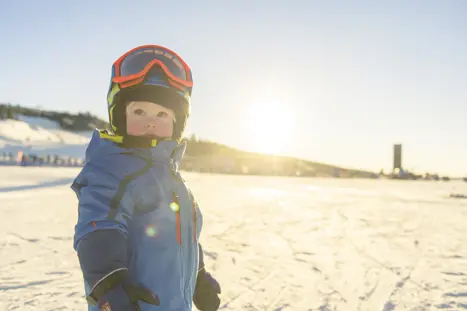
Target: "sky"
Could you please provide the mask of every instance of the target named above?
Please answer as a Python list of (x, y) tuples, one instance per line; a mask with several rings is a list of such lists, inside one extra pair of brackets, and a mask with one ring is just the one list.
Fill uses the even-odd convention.
[(392, 169), (392, 145), (398, 143), (403, 145), (403, 167), (421, 173), (428, 172), (458, 176), (467, 175), (467, 4), (464, 0), (414, 1), (276, 1), (272, 0), (200, 1), (88, 1), (63, 1), (59, 0), (23, 1), (0, 0), (0, 101), (45, 109), (75, 112), (88, 112), (107, 120), (106, 96), (112, 62), (131, 48), (145, 44), (159, 44), (174, 50), (186, 60), (193, 72), (194, 81), (192, 110), (186, 133), (194, 133), (199, 137), (245, 150), (286, 155), (353, 168), (369, 169), (375, 171)]

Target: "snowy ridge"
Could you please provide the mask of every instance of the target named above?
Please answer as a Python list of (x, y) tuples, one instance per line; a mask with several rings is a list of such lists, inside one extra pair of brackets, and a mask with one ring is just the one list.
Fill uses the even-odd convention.
[(0, 152), (9, 152), (16, 153), (21, 150), (25, 153), (48, 154), (56, 154), (62, 156), (74, 157), (80, 159), (84, 158), (84, 154), (86, 147), (89, 142), (92, 132), (74, 133), (61, 129), (58, 123), (45, 118), (37, 117), (33, 117), (19, 116), (18, 120), (0, 120)]

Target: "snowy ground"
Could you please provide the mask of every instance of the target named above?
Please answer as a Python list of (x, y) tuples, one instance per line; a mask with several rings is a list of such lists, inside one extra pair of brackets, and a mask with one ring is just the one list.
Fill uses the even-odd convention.
[[(447, 198), (451, 192), (467, 193), (467, 182), (422, 182), (371, 180), (304, 179), (210, 175), (185, 173), (185, 177), (201, 204), (205, 217), (205, 227), (202, 238), (207, 254), (208, 267), (223, 285), (222, 310), (369, 310), (373, 311), (406, 310), (467, 310), (467, 200)], [(72, 248), (73, 227), (76, 220), (76, 199), (68, 186), (79, 169), (0, 167), (0, 310), (86, 310), (77, 258)]]

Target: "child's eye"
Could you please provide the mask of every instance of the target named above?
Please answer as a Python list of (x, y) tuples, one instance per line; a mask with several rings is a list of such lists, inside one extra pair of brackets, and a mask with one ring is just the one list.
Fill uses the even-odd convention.
[(157, 116), (162, 118), (163, 117), (167, 117), (168, 116), (167, 112), (162, 111), (158, 113)]
[(142, 109), (136, 109), (132, 112), (136, 115), (139, 116), (143, 116), (145, 115), (145, 111)]

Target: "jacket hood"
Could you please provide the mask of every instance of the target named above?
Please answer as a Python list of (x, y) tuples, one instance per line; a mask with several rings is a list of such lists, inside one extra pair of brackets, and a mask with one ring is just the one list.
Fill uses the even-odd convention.
[(111, 136), (103, 131), (98, 130), (96, 129), (93, 134), (86, 151), (86, 163), (92, 162), (98, 158), (101, 158), (113, 155), (124, 154), (132, 154), (146, 159), (150, 159), (155, 162), (173, 162), (177, 167), (182, 159), (186, 149), (186, 142), (179, 143), (177, 140), (162, 140), (158, 142), (155, 147), (149, 148), (123, 148), (120, 144), (109, 139)]

